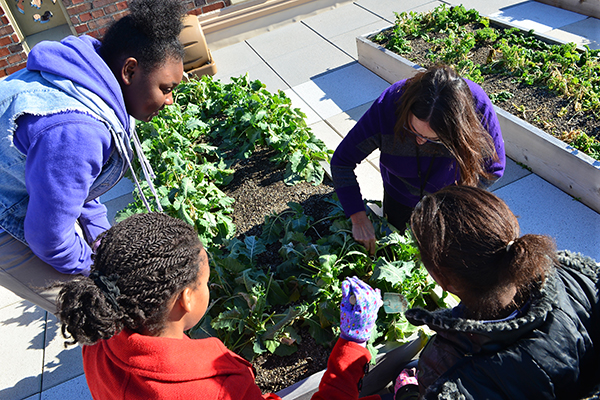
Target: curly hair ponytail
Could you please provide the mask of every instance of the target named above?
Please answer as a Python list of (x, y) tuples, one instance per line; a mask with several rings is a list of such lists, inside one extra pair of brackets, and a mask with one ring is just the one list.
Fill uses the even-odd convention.
[(65, 342), (69, 344), (81, 343), (86, 345), (92, 344), (102, 339), (108, 339), (123, 328), (119, 313), (110, 306), (106, 297), (90, 278), (80, 278), (64, 284), (57, 301), (58, 316), (62, 324), (61, 331), (65, 338), (71, 337), (72, 341)]
[(502, 311), (497, 298), (510, 287), (516, 288), (516, 299), (526, 298), (531, 289), (543, 282), (546, 272), (555, 263), (556, 254), (554, 242), (547, 236), (528, 234), (521, 237), (517, 219), (504, 202), (493, 194), (482, 189), (465, 186), (451, 186), (423, 198), (416, 207), (411, 218), (411, 227), (421, 253), (421, 259), (430, 273), (448, 280), (461, 289), (461, 299), (475, 318), (483, 319), (496, 318)]
[(99, 243), (90, 277), (83, 277), (63, 284), (57, 300), (58, 317), (62, 324), (62, 334), (67, 338), (67, 331), (73, 340), (67, 344), (81, 343), (87, 345), (109, 338), (126, 328), (136, 332), (157, 335), (164, 329), (170, 300), (197, 280), (203, 247), (193, 227), (178, 219), (159, 213), (136, 214), (114, 226), (98, 238)]

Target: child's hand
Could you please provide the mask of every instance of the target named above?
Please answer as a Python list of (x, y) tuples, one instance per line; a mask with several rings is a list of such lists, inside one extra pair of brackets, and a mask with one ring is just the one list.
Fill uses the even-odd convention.
[(379, 289), (374, 289), (356, 277), (349, 277), (342, 284), (342, 295), (340, 319), (341, 338), (359, 343), (368, 341), (376, 322), (378, 310), (383, 304)]
[(397, 378), (395, 382), (394, 392), (395, 394), (394, 399), (398, 400), (403, 399), (411, 399), (418, 398), (418, 386), (417, 371), (415, 367), (404, 369)]

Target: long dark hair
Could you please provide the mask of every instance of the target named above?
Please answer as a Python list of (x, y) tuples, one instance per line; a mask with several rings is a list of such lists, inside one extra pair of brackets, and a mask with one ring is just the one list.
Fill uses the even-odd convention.
[(58, 317), (62, 325), (61, 329), (64, 337), (68, 338), (67, 331), (73, 339), (71, 343), (92, 344), (101, 339), (108, 339), (125, 328), (140, 333), (159, 334), (164, 328), (170, 300), (184, 289), (195, 283), (198, 277), (202, 245), (193, 227), (178, 219), (159, 213), (136, 214), (114, 226), (97, 239), (99, 243), (89, 277), (83, 277), (63, 284), (57, 300)]
[(134, 0), (129, 5), (130, 13), (111, 25), (102, 39), (102, 44), (99, 51), (101, 56), (110, 67), (114, 67), (125, 58), (134, 57), (147, 73), (163, 64), (167, 59), (171, 58), (183, 60), (184, 56), (184, 48), (179, 39), (179, 35), (183, 27), (182, 19), (185, 14), (185, 7), (184, 2), (177, 0)]
[(460, 184), (476, 186), (481, 178), (488, 179), (494, 178), (485, 168), (486, 161), (498, 159), (492, 139), (481, 122), (481, 117), (477, 113), (472, 95), (467, 83), (450, 66), (442, 65), (437, 65), (418, 73), (407, 81), (402, 88), (403, 92), (398, 100), (396, 112), (397, 120), (395, 127), (395, 136), (402, 139), (407, 136), (406, 127), (410, 127), (410, 115), (427, 122), (456, 160), (460, 171)]
[(520, 237), (520, 229), (516, 218), (505, 203), (495, 195), (482, 189), (465, 186), (450, 186), (430, 195), (425, 196), (416, 207), (411, 217), (411, 228), (418, 245), (423, 263), (430, 272), (438, 276), (453, 278), (454, 282), (459, 282), (463, 290), (468, 293), (468, 298), (460, 297), (477, 319), (496, 318), (501, 311), (496, 303), (499, 293), (511, 285), (517, 288), (517, 297), (525, 298), (532, 288), (543, 282), (546, 272), (555, 263), (556, 255), (554, 241), (548, 236), (529, 234)]

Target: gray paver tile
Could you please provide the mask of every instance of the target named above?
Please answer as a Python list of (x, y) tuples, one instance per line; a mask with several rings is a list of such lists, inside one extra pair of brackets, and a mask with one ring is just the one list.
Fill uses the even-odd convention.
[(227, 83), (231, 82), (231, 77), (238, 77), (248, 73), (249, 80), (259, 80), (266, 85), (267, 90), (274, 92), (287, 89), (289, 87), (281, 79), (256, 53), (246, 42), (242, 42), (214, 51), (213, 56), (217, 65), (217, 72), (213, 77)]
[(7, 400), (21, 399), (41, 392), (41, 374), (43, 362), (44, 346), (44, 334), (46, 323), (46, 311), (24, 300), (11, 306), (0, 309), (0, 337), (2, 337), (2, 346), (0, 346), (0, 363), (3, 367), (0, 376), (0, 399)]
[(427, 11), (436, 7), (443, 3), (440, 1), (414, 0), (397, 1), (399, 0), (357, 0), (355, 3), (385, 19), (391, 23), (395, 22), (396, 18), (394, 13), (408, 11), (422, 12)]
[[(369, 102), (346, 112), (338, 114), (332, 117), (327, 119), (327, 123), (335, 130), (340, 137), (345, 137), (346, 135), (352, 128), (368, 108), (371, 106), (372, 102)], [(379, 166), (380, 150), (377, 149), (365, 159), (370, 162), (375, 169), (379, 171)]]
[(274, 71), (291, 87), (293, 87), (310, 80), (328, 71), (332, 71), (356, 61), (353, 58), (343, 52), (332, 44), (321, 39), (318, 43), (310, 47), (305, 47), (278, 57), (266, 60), (267, 62)]
[(119, 197), (103, 203), (107, 209), (107, 217), (112, 226), (116, 223), (115, 219), (118, 212), (126, 208), (129, 204), (134, 202), (134, 198), (132, 193)]
[(359, 164), (355, 170), (363, 199), (382, 201), (383, 199), (383, 181), (380, 172), (365, 160), (360, 164)]
[(341, 136), (346, 136), (347, 133), (353, 128), (356, 123), (368, 109), (372, 105), (373, 101), (370, 101), (366, 103), (359, 106), (338, 114), (326, 119), (327, 121)]
[(137, 190), (133, 182), (126, 178), (124, 178), (116, 184), (112, 189), (100, 197), (100, 201), (104, 204), (107, 209), (107, 217), (112, 226), (115, 224), (115, 218), (117, 213), (122, 210), (134, 201), (133, 192)]
[(318, 122), (322, 120), (316, 112), (301, 98), (295, 93), (293, 89), (288, 89), (283, 91), (290, 99), (292, 103), (292, 108), (298, 108), (306, 115), (305, 119), (306, 125), (311, 125)]
[(533, 1), (505, 8), (498, 12), (490, 15), (496, 18), (513, 24), (527, 30), (534, 29), (536, 32), (543, 33), (586, 19), (587, 16)]
[(580, 45), (587, 45), (592, 49), (600, 49), (600, 20), (595, 18), (590, 17), (580, 21), (576, 22), (548, 32), (549, 36), (555, 37), (565, 42), (574, 42)]
[(463, 5), (467, 9), (475, 9), (482, 15), (490, 15), (498, 12), (510, 7), (514, 5), (534, 2), (535, 1), (519, 0), (500, 0), (492, 1), (470, 0), (451, 0), (447, 2), (453, 5)]
[(279, 28), (267, 33), (251, 38), (246, 41), (252, 49), (267, 61), (307, 48), (322, 45), (323, 40), (320, 36), (305, 25), (298, 22)]
[(534, 174), (531, 174), (494, 192), (504, 200), (519, 219), (522, 234), (531, 233), (548, 235), (555, 238), (558, 249), (567, 249), (575, 252), (579, 252), (600, 261), (600, 215)]
[(253, 65), (245, 69), (232, 72), (232, 73), (227, 76), (223, 75), (215, 75), (215, 79), (219, 79), (224, 83), (231, 83), (231, 77), (239, 77), (247, 74), (250, 81), (258, 80), (262, 82), (270, 92), (277, 92), (277, 90), (285, 90), (289, 88), (289, 86), (265, 63), (262, 60), (260, 64)]
[(380, 159), (381, 151), (377, 148), (375, 151), (368, 156), (366, 160), (367, 160), (372, 164), (374, 168), (380, 171)]
[(19, 302), (23, 301), (23, 299), (12, 292), (5, 288), (0, 286), (0, 309), (12, 306)]
[(339, 7), (324, 13), (320, 13), (312, 17), (304, 19), (302, 23), (308, 26), (322, 36), (328, 39), (344, 34), (373, 23), (380, 22), (381, 18), (365, 9), (354, 4), (354, 3)]
[(324, 142), (328, 149), (335, 150), (343, 138), (324, 121), (320, 121), (316, 123), (309, 126), (315, 135), (315, 136)]
[(89, 391), (84, 375), (79, 375), (77, 377), (45, 391), (41, 395), (40, 400), (63, 400), (67, 399), (88, 400), (92, 400), (92, 397)]
[(214, 78), (219, 79), (232, 76), (239, 76), (238, 71), (246, 70), (255, 65), (263, 63), (263, 61), (246, 42), (240, 42), (211, 52), (217, 68), (217, 72), (214, 76)]
[(487, 189), (491, 191), (494, 191), (510, 184), (517, 181), (522, 178), (532, 173), (525, 168), (519, 165), (514, 161), (507, 157), (506, 162), (506, 166), (505, 171), (502, 177)]
[(328, 118), (376, 99), (384, 89), (388, 87), (388, 83), (356, 62), (346, 67), (320, 76), (310, 81), (294, 87), (295, 92), (324, 119)]
[(377, 22), (357, 28), (343, 34), (330, 38), (330, 41), (337, 47), (355, 59), (358, 59), (356, 40), (356, 37), (372, 33), (383, 29), (392, 26), (387, 20), (381, 19)]
[[(404, 11), (419, 13), (428, 12), (441, 5), (442, 4), (446, 4), (446, 1), (433, 1), (429, 2), (425, 2), (424, 4), (413, 7), (407, 10), (401, 10)], [(395, 17), (393, 21), (394, 23), (395, 21)]]
[(42, 392), (70, 380), (83, 374), (82, 354), (80, 346), (70, 346), (65, 349), (64, 344), (65, 340), (60, 331), (60, 325), (55, 315), (49, 314), (47, 323), (46, 334), (46, 339), (44, 359), (43, 384)]

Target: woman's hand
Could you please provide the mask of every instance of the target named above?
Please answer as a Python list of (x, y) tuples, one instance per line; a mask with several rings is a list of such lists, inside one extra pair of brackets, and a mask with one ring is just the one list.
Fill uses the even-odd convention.
[(344, 280), (342, 284), (342, 300), (340, 306), (340, 323), (341, 337), (347, 340), (359, 343), (367, 342), (370, 338), (376, 322), (378, 311), (383, 304), (380, 291), (379, 289), (373, 289), (367, 284), (356, 277), (349, 277)]
[(369, 219), (365, 211), (360, 211), (350, 216), (352, 223), (352, 233), (355, 240), (360, 243), (366, 248), (370, 255), (374, 255), (376, 250), (376, 241), (373, 224)]

